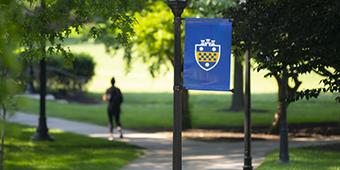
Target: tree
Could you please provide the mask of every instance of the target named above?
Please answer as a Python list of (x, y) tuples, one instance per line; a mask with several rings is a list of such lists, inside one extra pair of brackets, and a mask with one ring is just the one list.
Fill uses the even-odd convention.
[[(20, 88), (17, 78), (21, 68), (20, 64), (16, 63), (15, 50), (18, 44), (18, 36), (17, 38), (18, 25), (13, 21), (20, 18), (20, 13), (16, 13), (19, 12), (16, 1), (0, 1), (0, 113), (1, 125), (0, 158), (0, 170), (4, 169), (3, 165), (4, 159), (4, 149), (6, 120), (8, 107), (10, 107), (13, 100), (11, 96), (17, 92)], [(16, 18), (11, 17), (16, 14)]]
[[(309, 89), (298, 92), (295, 99), (299, 99), (304, 98), (308, 99), (311, 97), (317, 97), (322, 92), (328, 92), (335, 93), (340, 92), (340, 50), (340, 44), (338, 43), (340, 40), (340, 34), (338, 31), (340, 28), (339, 18), (340, 2), (329, 0), (324, 1), (318, 1), (311, 3), (306, 2), (299, 4), (300, 7), (304, 5), (307, 10), (299, 13), (299, 18), (303, 18), (303, 22), (297, 25), (299, 30), (305, 30), (299, 32), (301, 37), (297, 40), (306, 47), (310, 61), (304, 67), (309, 67), (316, 73), (324, 77), (320, 83), (321, 83), (325, 86), (321, 88)], [(339, 94), (336, 98), (339, 103), (340, 101), (340, 97)]]
[[(287, 109), (290, 103), (303, 97), (309, 98), (318, 96), (322, 90), (324, 91), (339, 92), (339, 52), (335, 47), (339, 47), (336, 42), (340, 39), (337, 32), (339, 25), (335, 18), (338, 17), (339, 3), (334, 1), (310, 1), (306, 0), (300, 1), (287, 0), (275, 1), (263, 1), (248, 1), (227, 12), (233, 16), (234, 22), (234, 29), (240, 40), (238, 46), (244, 49), (250, 49), (255, 53), (254, 58), (257, 63), (257, 70), (268, 70), (266, 77), (274, 77), (278, 85), (278, 108), (274, 119), (273, 126), (280, 130), (280, 160), (284, 162), (289, 162), (288, 147), (287, 124)], [(300, 92), (298, 90), (302, 82), (298, 79), (300, 75), (309, 73), (312, 71), (316, 71), (327, 77), (321, 82), (324, 84), (323, 88), (307, 90)], [(321, 25), (328, 24), (326, 30), (326, 37), (324, 34), (325, 29)]]
[[(17, 1), (24, 16), (22, 20), (16, 21), (20, 27), (19, 35), (20, 35), (21, 52), (23, 57), (28, 60), (40, 60), (40, 87), (40, 114), (39, 123), (35, 137), (38, 139), (50, 139), (46, 123), (45, 111), (46, 79), (45, 71), (46, 67), (45, 64), (46, 54), (61, 53), (65, 58), (73, 59), (70, 50), (63, 46), (63, 41), (69, 36), (73, 29), (78, 33), (84, 33), (87, 29), (82, 28), (89, 27), (87, 38), (93, 38), (102, 42), (106, 45), (108, 51), (123, 46), (129, 46), (129, 41), (133, 33), (132, 25), (134, 21), (130, 14), (130, 6), (134, 8), (136, 7), (132, 0), (117, 0), (113, 1), (109, 0), (96, 1), (88, 0), (71, 1), (67, 0), (57, 0), (53, 1), (47, 0), (24, 0)], [(129, 51), (126, 56), (129, 57)], [(126, 48), (127, 51), (130, 49)]]
[(243, 67), (242, 62), (244, 57), (241, 55), (244, 54), (240, 51), (238, 51), (234, 48), (237, 48), (235, 47), (231, 50), (233, 50), (234, 60), (234, 83), (233, 87), (234, 87), (232, 95), (232, 102), (229, 110), (235, 112), (240, 111), (244, 109), (244, 91), (243, 80), (244, 82), (243, 75)]

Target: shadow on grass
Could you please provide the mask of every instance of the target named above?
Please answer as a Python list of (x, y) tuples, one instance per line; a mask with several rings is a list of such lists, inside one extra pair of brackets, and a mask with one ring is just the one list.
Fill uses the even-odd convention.
[(303, 149), (308, 150), (312, 149), (325, 151), (338, 152), (340, 153), (340, 143), (336, 143), (336, 144), (325, 145), (321, 146), (311, 147), (305, 147), (300, 149)]
[[(252, 107), (251, 112), (254, 112), (254, 114), (263, 113), (270, 113), (271, 111), (272, 110), (264, 109), (259, 109), (253, 108)], [(244, 112), (243, 110), (237, 111), (236, 111), (229, 109), (219, 109), (215, 111), (220, 112), (224, 112), (231, 113)]]

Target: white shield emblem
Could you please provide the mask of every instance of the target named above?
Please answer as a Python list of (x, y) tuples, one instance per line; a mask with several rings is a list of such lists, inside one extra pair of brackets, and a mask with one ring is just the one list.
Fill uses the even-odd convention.
[(218, 63), (220, 58), (221, 50), (221, 45), (219, 45), (215, 44), (215, 40), (207, 39), (203, 40), (201, 40), (201, 44), (195, 44), (195, 57), (196, 61), (200, 68), (201, 68), (206, 71), (209, 71), (213, 69)]

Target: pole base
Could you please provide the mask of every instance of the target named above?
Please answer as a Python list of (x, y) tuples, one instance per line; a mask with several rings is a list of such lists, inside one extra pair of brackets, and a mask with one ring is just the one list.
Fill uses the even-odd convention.
[(243, 166), (243, 170), (253, 170), (253, 167), (251, 166)]
[(48, 134), (42, 134), (38, 132), (37, 132), (30, 138), (34, 141), (54, 141), (54, 139)]
[(288, 164), (290, 162), (288, 158), (283, 158), (285, 159), (281, 158), (280, 158), (279, 162), (282, 164)]
[(253, 170), (252, 162), (252, 158), (250, 157), (245, 157), (244, 161), (243, 170)]

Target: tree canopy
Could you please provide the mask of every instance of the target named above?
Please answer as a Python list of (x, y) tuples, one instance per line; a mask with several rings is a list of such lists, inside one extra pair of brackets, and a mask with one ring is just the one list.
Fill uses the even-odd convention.
[[(133, 25), (136, 21), (132, 15), (134, 11), (140, 10), (144, 6), (145, 2), (141, 0), (117, 0), (113, 1), (109, 0), (96, 1), (90, 0), (77, 0), (73, 1), (65, 0), (26, 0), (12, 1), (6, 0), (1, 2), (0, 23), (1, 40), (0, 45), (1, 65), (1, 69), (12, 70), (18, 70), (18, 62), (15, 62), (19, 53), (21, 58), (28, 61), (37, 60), (47, 56), (46, 53), (54, 54), (59, 53), (68, 59), (65, 64), (70, 64), (72, 59), (72, 55), (69, 49), (63, 45), (65, 40), (69, 37), (72, 32), (84, 35), (86, 39), (94, 39), (104, 43), (108, 50), (116, 49), (124, 46), (126, 51), (125, 56), (129, 59), (130, 41), (134, 33), (133, 29)], [(5, 85), (10, 81), (1, 81), (1, 95), (13, 85)]]
[(164, 2), (158, 1), (151, 5), (150, 3), (149, 9), (141, 11), (140, 13), (136, 13), (136, 19), (138, 20), (138, 24), (135, 25), (135, 30), (136, 34), (134, 41), (134, 56), (137, 58), (141, 58), (143, 62), (147, 64), (150, 72), (152, 76), (155, 76), (157, 72), (159, 72), (162, 66), (168, 69), (170, 65), (169, 63), (173, 65), (173, 25), (171, 24), (173, 19), (173, 15)]
[[(253, 58), (257, 61), (257, 70), (268, 70), (267, 76), (272, 76), (279, 80), (285, 77), (290, 79), (294, 82), (288, 91), (290, 100), (295, 100), (304, 97), (308, 98), (313, 97), (317, 97), (321, 91), (339, 92), (339, 43), (339, 34), (337, 30), (339, 30), (339, 22), (337, 22), (339, 15), (339, 2), (333, 1), (314, 1), (312, 2), (307, 0), (299, 1), (288, 0), (272, 1), (249, 1), (238, 6), (227, 12), (234, 20), (235, 39), (238, 39), (238, 46), (242, 48), (252, 48), (255, 53)], [(317, 89), (310, 89), (297, 92), (298, 88), (301, 83), (298, 79), (299, 75), (311, 73), (310, 72), (314, 71), (324, 76), (322, 82), (325, 87)]]
[(20, 29), (21, 44), (24, 48), (22, 52), (24, 56), (30, 58), (41, 57), (43, 53), (41, 49), (45, 49), (45, 43), (48, 43), (47, 53), (61, 53), (65, 56), (69, 56), (68, 49), (63, 46), (63, 41), (69, 36), (73, 29), (79, 34), (86, 26), (90, 28), (87, 34), (89, 38), (97, 39), (103, 42), (108, 48), (116, 48), (123, 45), (127, 46), (133, 33), (132, 25), (134, 21), (133, 17), (129, 14), (129, 1), (121, 0), (112, 1), (108, 0), (99, 1), (85, 0), (70, 1), (66, 0), (41, 0), (39, 1), (24, 0), (18, 1), (18, 5), (22, 10), (24, 14), (24, 18), (19, 21)]

